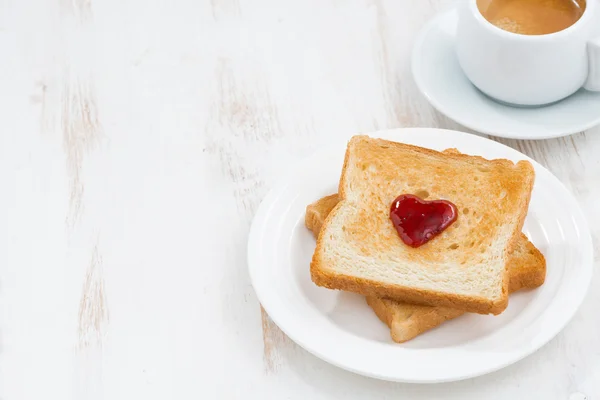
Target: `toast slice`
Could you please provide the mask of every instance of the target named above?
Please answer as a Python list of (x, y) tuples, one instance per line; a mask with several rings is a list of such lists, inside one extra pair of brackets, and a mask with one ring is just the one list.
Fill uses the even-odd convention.
[[(508, 160), (492, 160), (461, 154), (447, 154), (414, 146), (356, 135), (349, 141), (339, 186), (339, 201), (324, 223), (311, 264), (311, 279), (320, 286), (416, 304), (454, 308), (484, 314), (499, 314), (506, 308), (508, 301), (508, 281), (507, 270), (508, 254), (515, 246), (526, 215), (534, 179), (534, 169), (528, 161), (521, 161), (515, 164)], [(411, 193), (423, 198), (451, 200), (459, 209), (458, 220), (434, 239), (418, 248), (411, 248), (403, 243), (389, 220), (389, 207), (397, 195)]]
[[(418, 306), (367, 295), (366, 299), (369, 306), (373, 309), (380, 320), (387, 324), (390, 329), (392, 339), (396, 342), (402, 343), (414, 338), (424, 332), (440, 325), (445, 321), (455, 318), (463, 314), (463, 310), (441, 307)], [(546, 274), (546, 261), (541, 252), (521, 232), (516, 246), (510, 255), (508, 268), (509, 274), (509, 292), (514, 292), (523, 289), (531, 289), (539, 287), (544, 283)], [(323, 198), (307, 206), (305, 218), (305, 226), (312, 231), (316, 239), (327, 216), (338, 202), (338, 195), (334, 194)]]

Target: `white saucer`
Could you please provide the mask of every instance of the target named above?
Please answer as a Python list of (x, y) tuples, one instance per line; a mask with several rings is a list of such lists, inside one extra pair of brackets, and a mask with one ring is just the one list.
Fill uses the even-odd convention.
[(485, 374), (507, 366), (534, 352), (555, 336), (573, 316), (584, 297), (592, 275), (592, 242), (585, 218), (575, 199), (553, 175), (539, 164), (513, 149), (485, 138), (456, 131), (412, 128), (378, 132), (370, 135), (441, 150), (452, 146), (465, 153), (481, 155), (488, 158), (528, 159), (535, 167), (536, 179), (524, 232), (547, 258), (547, 276), (545, 284), (540, 288), (511, 295), (508, 309), (499, 316), (464, 315), (403, 344), (393, 343), (389, 329), (379, 321), (362, 296), (318, 287), (310, 280), (309, 265), (316, 242), (304, 225), (305, 207), (321, 197), (336, 192), (346, 146), (346, 140), (323, 149), (303, 162), (266, 196), (254, 218), (248, 244), (248, 264), (252, 283), (259, 300), (275, 323), (294, 341), (313, 354), (332, 364), (357, 373), (385, 380), (409, 382), (438, 382), (458, 380)]
[(536, 108), (517, 108), (495, 102), (473, 86), (462, 71), (455, 54), (454, 44), (458, 15), (456, 11), (449, 11), (435, 18), (426, 25), (415, 44), (412, 56), (412, 70), (414, 78), (419, 89), (437, 110), (464, 126), (483, 133), (501, 137), (521, 139), (544, 139), (569, 135), (580, 132), (600, 124), (600, 93), (594, 93), (582, 89), (568, 98), (548, 106)]

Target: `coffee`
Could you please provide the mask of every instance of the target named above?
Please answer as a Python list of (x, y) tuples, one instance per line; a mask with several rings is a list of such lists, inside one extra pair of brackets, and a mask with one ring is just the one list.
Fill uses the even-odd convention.
[(477, 0), (477, 5), (484, 18), (494, 25), (506, 31), (526, 35), (540, 35), (554, 33), (565, 29), (577, 22), (584, 12), (586, 5), (585, 0)]

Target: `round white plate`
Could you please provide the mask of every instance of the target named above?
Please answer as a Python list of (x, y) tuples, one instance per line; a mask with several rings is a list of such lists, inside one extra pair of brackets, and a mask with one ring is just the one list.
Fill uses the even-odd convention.
[(464, 126), (480, 132), (496, 136), (521, 139), (544, 139), (574, 134), (588, 129), (600, 123), (600, 93), (594, 93), (582, 89), (566, 99), (548, 106), (535, 108), (522, 108), (512, 107), (495, 102), (474, 87), (463, 73), (456, 56), (454, 43), (458, 16), (455, 10), (440, 15), (428, 23), (420, 34), (413, 49), (412, 60), (412, 73), (418, 88), (437, 110)]
[(473, 135), (449, 130), (412, 128), (377, 132), (369, 135), (440, 150), (454, 146), (464, 153), (491, 158), (528, 159), (536, 169), (536, 180), (524, 231), (547, 258), (547, 280), (541, 288), (512, 295), (508, 309), (499, 316), (464, 315), (403, 344), (394, 343), (386, 326), (379, 321), (362, 296), (318, 287), (310, 280), (309, 265), (316, 242), (304, 225), (305, 207), (323, 196), (336, 193), (345, 151), (346, 141), (321, 150), (303, 162), (267, 195), (255, 216), (248, 243), (248, 261), (251, 279), (259, 300), (275, 323), (295, 342), (318, 357), (339, 367), (364, 375), (387, 380), (409, 382), (438, 382), (459, 380), (488, 373), (513, 363), (532, 353), (550, 340), (566, 325), (582, 301), (592, 275), (592, 242), (585, 218), (574, 198), (554, 176), (540, 165), (517, 151), (496, 142)]

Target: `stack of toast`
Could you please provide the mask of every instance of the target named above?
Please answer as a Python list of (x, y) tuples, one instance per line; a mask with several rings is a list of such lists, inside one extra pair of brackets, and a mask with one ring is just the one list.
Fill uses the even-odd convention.
[[(323, 198), (307, 206), (305, 224), (318, 239), (310, 268), (312, 281), (319, 286), (362, 294), (380, 319), (390, 327), (392, 340), (401, 343), (464, 313), (501, 314), (508, 306), (508, 294), (519, 290), (539, 287), (545, 281), (546, 263), (542, 254), (521, 231), (527, 212), (535, 175), (532, 165), (526, 161), (491, 160), (463, 154), (454, 149), (439, 152), (419, 147), (357, 135), (349, 141), (337, 193)], [(456, 211), (456, 220), (417, 247), (407, 244), (391, 221), (390, 207), (401, 195), (415, 196), (425, 202), (447, 201)]]

